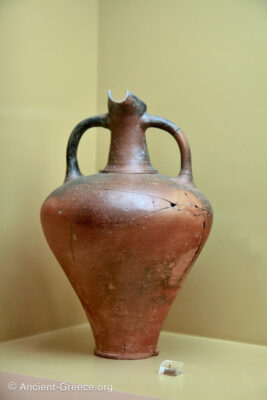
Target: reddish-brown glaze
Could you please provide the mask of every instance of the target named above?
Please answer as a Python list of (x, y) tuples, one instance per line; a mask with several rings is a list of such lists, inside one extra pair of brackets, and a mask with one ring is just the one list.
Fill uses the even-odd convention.
[[(153, 124), (146, 123), (150, 116), (143, 110), (138, 114), (135, 102), (139, 100), (129, 92), (125, 101), (116, 104), (110, 97), (109, 114), (89, 125), (111, 127), (112, 132), (111, 149), (108, 166), (102, 173), (86, 177), (81, 176), (76, 158), (77, 147), (81, 134), (75, 144), (72, 140), (76, 131), (71, 136), (68, 148), (69, 154), (66, 181), (47, 198), (42, 207), (41, 216), (44, 233), (51, 248), (81, 301), (93, 331), (96, 345), (95, 354), (102, 357), (121, 359), (132, 359), (145, 358), (158, 354), (157, 347), (158, 338), (171, 304), (207, 239), (212, 224), (212, 209), (206, 198), (197, 190), (192, 182), (191, 170), (188, 164), (187, 142), (184, 136), (176, 138), (181, 150), (181, 139), (185, 149), (181, 172), (178, 178), (168, 178), (157, 173), (150, 165), (144, 137), (144, 129)], [(173, 125), (162, 127), (170, 132)], [(112, 105), (116, 108), (118, 115), (114, 116)], [(158, 118), (154, 119), (153, 126), (158, 126)], [(140, 116), (146, 121), (142, 126)], [(127, 111), (130, 122), (127, 126)], [(139, 145), (139, 156), (135, 153)], [(126, 107), (129, 102), (132, 110)], [(130, 161), (128, 165), (125, 153)], [(122, 125), (117, 121), (123, 119)], [(89, 127), (85, 123), (84, 130)], [(76, 147), (70, 151), (71, 145)]]

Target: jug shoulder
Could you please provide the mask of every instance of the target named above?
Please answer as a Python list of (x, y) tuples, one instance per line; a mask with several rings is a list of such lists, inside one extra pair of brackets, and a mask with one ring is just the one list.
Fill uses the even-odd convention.
[(212, 210), (210, 204), (204, 195), (197, 189), (191, 185), (182, 185), (178, 183), (176, 179), (171, 178), (158, 174), (134, 174), (100, 173), (98, 174), (77, 178), (65, 183), (53, 192), (46, 200), (43, 207), (50, 210), (63, 215), (73, 221), (83, 223), (89, 221), (105, 218), (114, 220), (119, 219), (135, 218), (136, 215), (143, 216), (159, 212), (164, 209), (171, 209), (175, 207), (180, 210), (188, 210), (188, 212), (198, 214), (200, 210), (205, 211), (207, 216), (212, 217)]

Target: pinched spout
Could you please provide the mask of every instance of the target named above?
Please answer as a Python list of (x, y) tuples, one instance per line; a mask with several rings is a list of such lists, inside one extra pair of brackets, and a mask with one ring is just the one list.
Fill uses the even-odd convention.
[(134, 115), (139, 116), (143, 115), (146, 111), (147, 108), (145, 103), (131, 92), (127, 90), (125, 95), (123, 99), (121, 101), (117, 101), (113, 99), (111, 94), (111, 90), (109, 90), (108, 93), (108, 106), (109, 114), (110, 118), (118, 116), (118, 114), (124, 114), (125, 116), (130, 114)]
[(106, 167), (102, 172), (131, 173), (156, 173), (157, 171), (151, 166), (147, 149), (145, 134), (145, 130), (142, 123), (142, 117), (146, 110), (146, 104), (131, 92), (127, 90), (126, 94), (122, 101), (115, 101), (112, 97), (110, 89), (108, 92), (108, 118), (109, 128), (111, 131), (111, 142), (108, 163)]

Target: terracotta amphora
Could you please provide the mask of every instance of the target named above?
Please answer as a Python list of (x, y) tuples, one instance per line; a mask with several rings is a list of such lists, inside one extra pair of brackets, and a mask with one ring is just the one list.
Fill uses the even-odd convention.
[[(206, 241), (212, 225), (212, 208), (205, 196), (195, 187), (192, 177), (190, 149), (183, 131), (168, 120), (146, 113), (146, 104), (128, 90), (125, 98), (120, 102), (114, 101), (109, 91), (108, 113), (83, 120), (73, 129), (67, 147), (67, 169), (64, 184), (52, 192), (42, 205), (41, 218), (44, 233), (51, 249), (64, 271), (80, 300), (92, 328), (95, 340), (95, 355), (103, 357), (118, 359), (138, 359), (150, 357), (158, 354), (157, 344), (160, 332), (170, 307)], [(151, 166), (146, 144), (145, 131), (149, 127), (159, 128), (171, 134), (179, 146), (181, 157), (181, 171), (175, 179), (161, 175)], [(108, 163), (104, 170), (91, 176), (82, 176), (77, 161), (77, 147), (84, 132), (93, 127), (102, 127), (111, 130), (111, 140)]]

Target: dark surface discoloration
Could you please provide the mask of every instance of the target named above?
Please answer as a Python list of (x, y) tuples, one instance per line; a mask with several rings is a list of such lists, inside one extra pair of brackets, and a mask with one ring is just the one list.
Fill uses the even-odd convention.
[[(212, 209), (207, 199), (195, 186), (192, 179), (190, 150), (186, 139), (181, 130), (169, 121), (147, 114), (145, 104), (129, 92), (126, 97), (120, 104), (109, 97), (109, 114), (90, 118), (77, 125), (70, 137), (67, 149), (67, 169), (65, 182), (48, 197), (42, 207), (41, 216), (44, 233), (51, 248), (75, 290), (83, 306), (94, 333), (96, 344), (95, 353), (102, 357), (125, 359), (145, 358), (157, 354), (157, 343), (160, 331), (172, 303), (207, 239), (212, 223)], [(81, 175), (76, 157), (78, 143), (84, 131), (93, 126), (102, 126), (111, 129), (111, 146), (107, 167), (101, 173), (85, 177)], [(158, 174), (150, 164), (145, 141), (145, 129), (151, 126), (161, 128), (172, 134), (179, 146), (181, 153), (181, 171), (177, 178), (171, 178)]]

